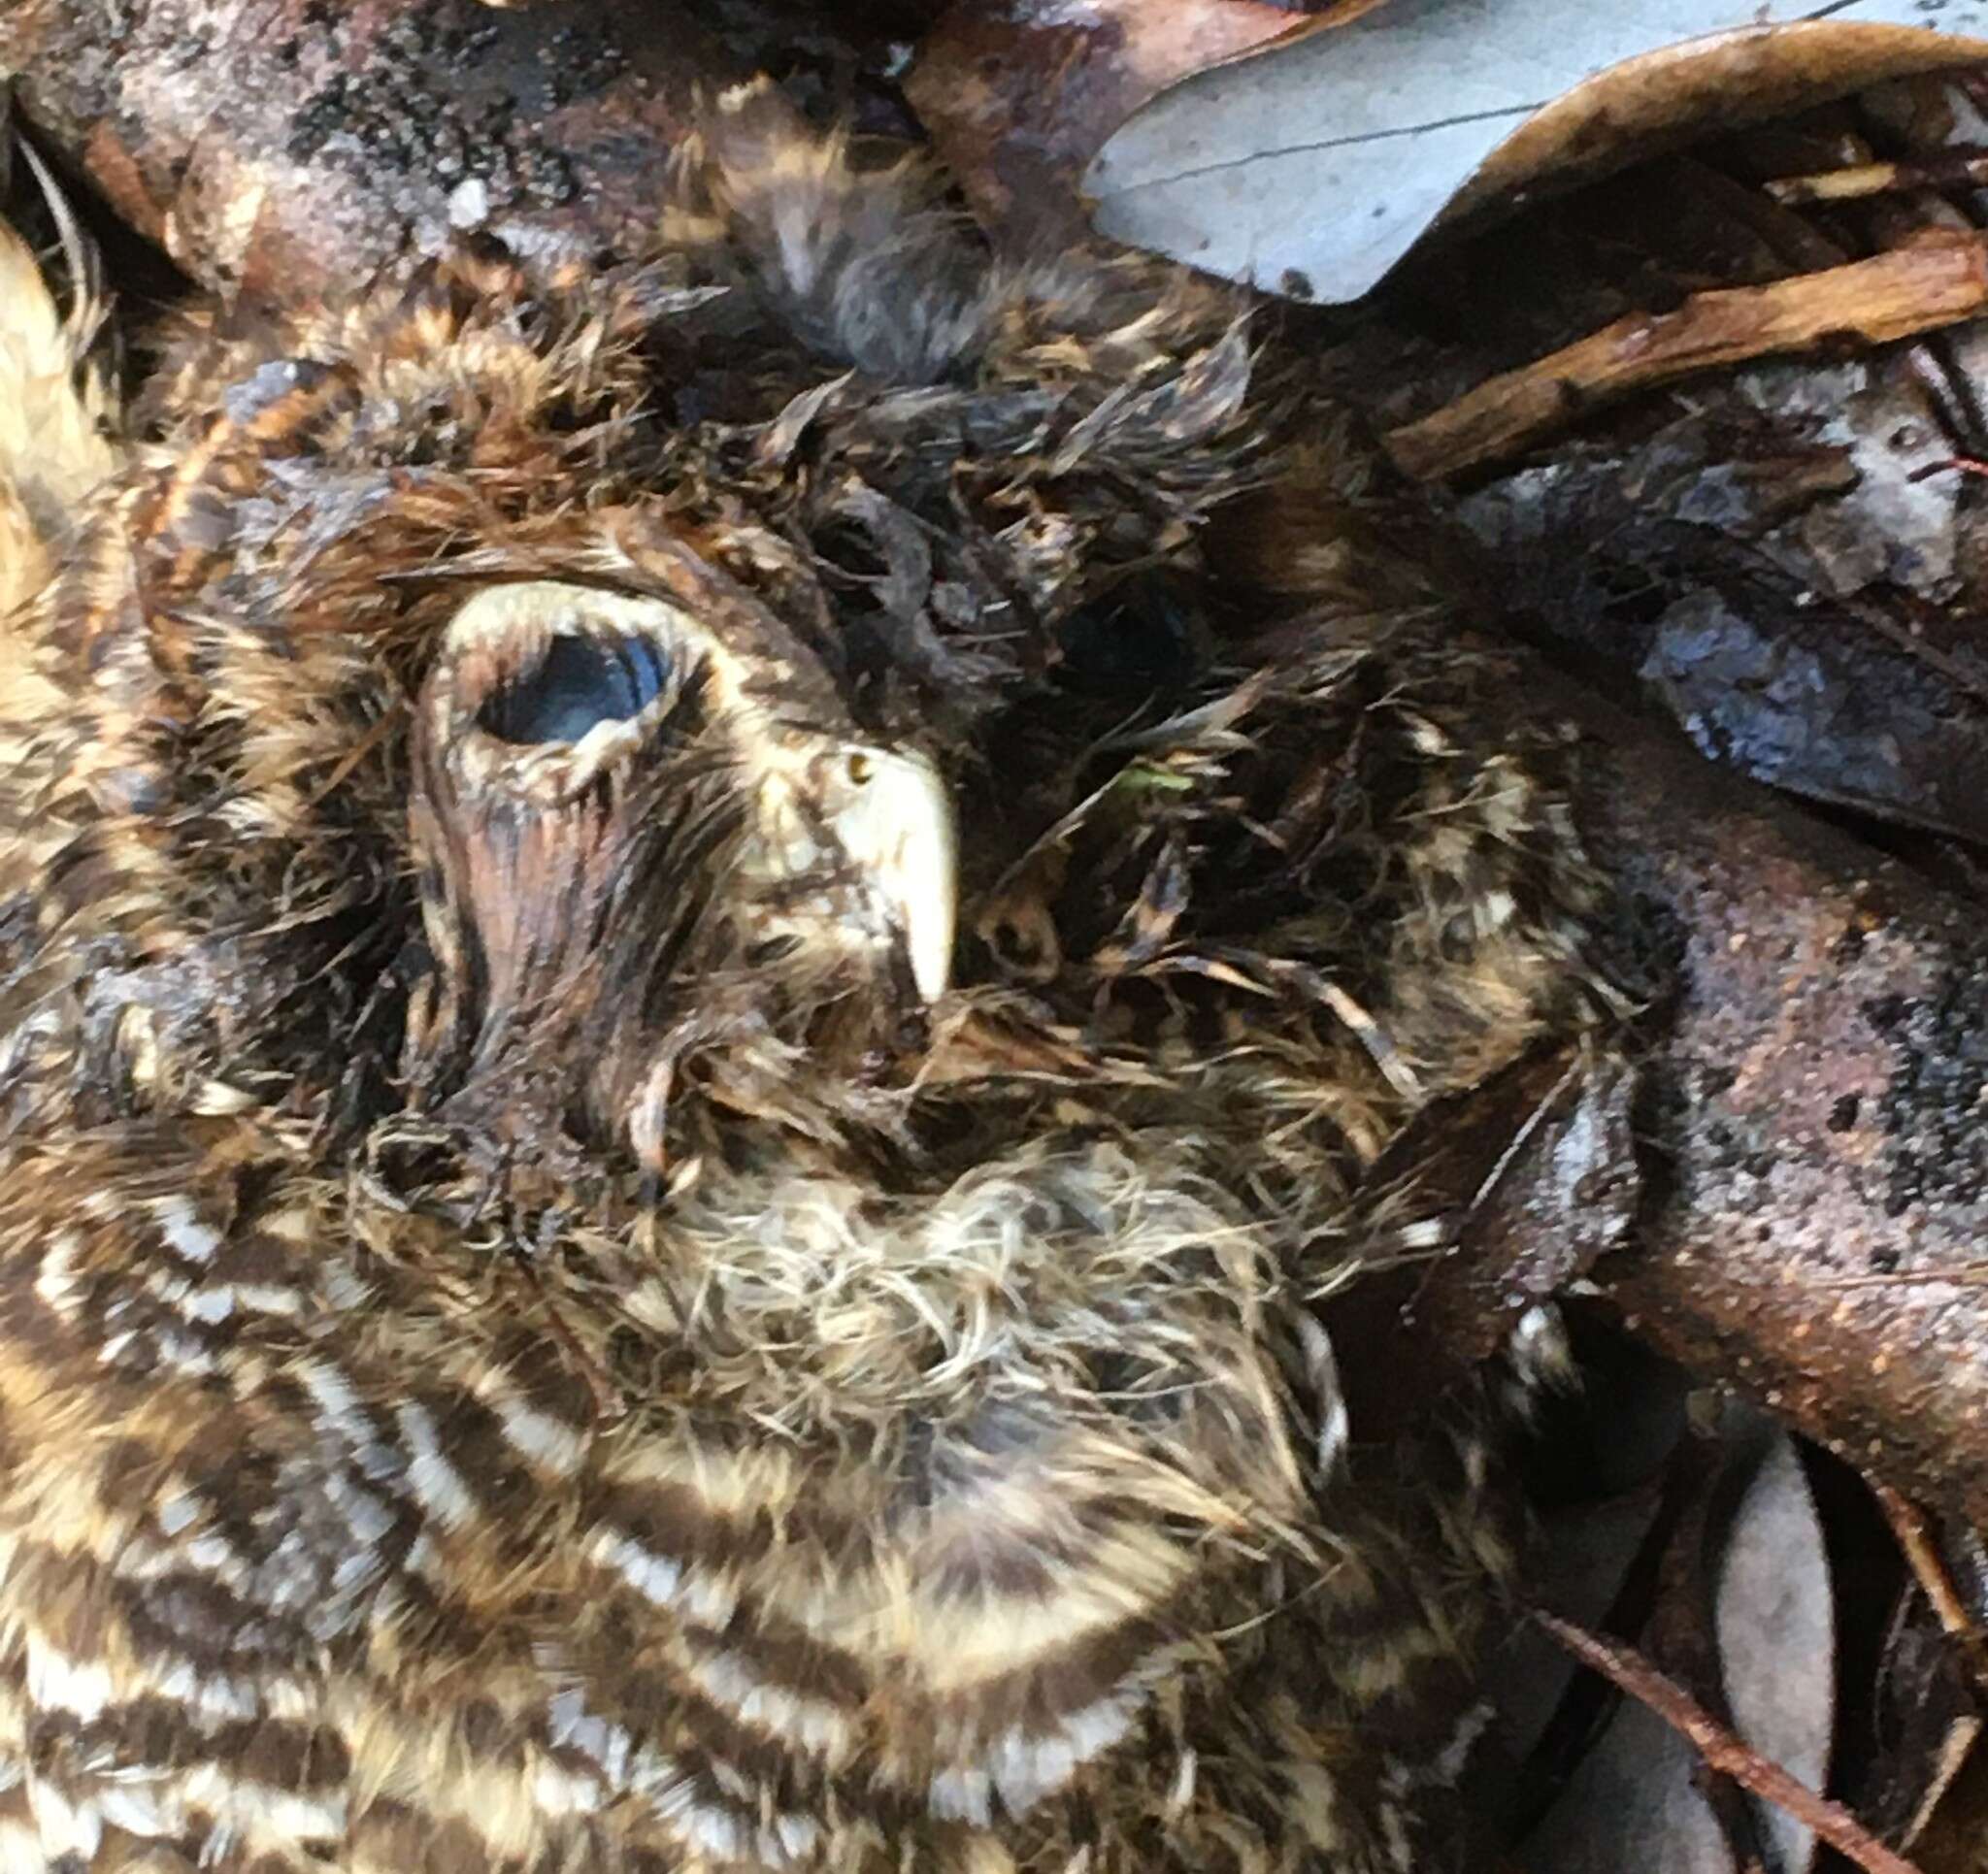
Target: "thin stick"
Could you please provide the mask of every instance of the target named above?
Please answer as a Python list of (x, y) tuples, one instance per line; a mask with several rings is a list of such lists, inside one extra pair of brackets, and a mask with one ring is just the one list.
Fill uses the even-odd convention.
[(1955, 473), (1988, 478), (1988, 463), (1967, 456), (1958, 455), (1921, 466), (1910, 472), (1905, 478), (1908, 482), (1916, 483), (1926, 480), (1938, 474)]
[(1988, 704), (1988, 683), (1977, 671), (1914, 633), (1909, 625), (1892, 617), (1884, 608), (1847, 594), (1839, 601), (1843, 609), (1887, 639), (1900, 652), (1937, 671), (1957, 688), (1971, 694), (1979, 703)]
[(1920, 1874), (1913, 1864), (1881, 1844), (1841, 1805), (1816, 1793), (1737, 1736), (1632, 1648), (1596, 1635), (1543, 1611), (1535, 1610), (1533, 1618), (1576, 1659), (1658, 1714), (1696, 1748), (1709, 1767), (1789, 1813), (1868, 1874)]
[(1938, 229), (1909, 245), (1871, 258), (1757, 286), (1694, 293), (1672, 312), (1632, 314), (1532, 364), (1491, 378), (1453, 402), (1388, 434), (1387, 448), (1400, 468), (1422, 480), (1449, 476), (1513, 453), (1612, 399), (1708, 370), (1850, 339), (1875, 345), (1956, 323), (1988, 311), (1988, 248), (1978, 235)]
[(1988, 184), (1988, 153), (1953, 151), (1912, 162), (1873, 162), (1769, 181), (1763, 184), (1767, 193), (1785, 207), (1855, 199), (1918, 188), (1967, 187)]
[(1942, 1628), (1963, 1652), (1977, 1687), (1988, 1687), (1988, 1639), (1962, 1601), (1923, 1513), (1904, 1496), (1885, 1484), (1873, 1483), (1872, 1488), (1900, 1547)]

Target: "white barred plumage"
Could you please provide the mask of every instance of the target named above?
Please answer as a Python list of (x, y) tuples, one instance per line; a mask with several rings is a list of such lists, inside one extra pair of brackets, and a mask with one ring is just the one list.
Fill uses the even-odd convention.
[(323, 312), (253, 322), (196, 308), (168, 338), (110, 482), (78, 503), (9, 636), (0, 816), (0, 1868), (555, 1874), (829, 1869), (1293, 1874), (1435, 1864), (1474, 1635), (1511, 1556), (1495, 1490), (1466, 1433), (1363, 1452), (1318, 1307), (1359, 1257), (1359, 1176), (1416, 1109), (1587, 1021), (1580, 954), (1593, 897), (1564, 801), (1561, 740), (1437, 614), (1309, 608), (1277, 569), (1218, 591), (1202, 548), (1230, 497), (1279, 473), (1238, 309), (1222, 291), (1122, 253), (1000, 266), (933, 203), (921, 168), (861, 169), (746, 90), (713, 109), (649, 255), (562, 272), (480, 249)]

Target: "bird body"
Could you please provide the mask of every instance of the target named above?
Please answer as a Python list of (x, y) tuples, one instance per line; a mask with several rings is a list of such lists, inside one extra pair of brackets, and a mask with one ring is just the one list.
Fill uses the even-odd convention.
[(1351, 1455), (1320, 1304), (1358, 1266), (1357, 1180), (1415, 1110), (1581, 1023), (1580, 932), (1591, 905), (1551, 728), (1528, 728), (1495, 655), (1461, 652), (1441, 616), (1307, 617), (1208, 577), (1199, 542), (1226, 498), (1273, 472), (1245, 333), (1224, 292), (1123, 254), (1004, 269), (928, 202), (918, 169), (863, 169), (744, 92), (714, 111), (648, 256), (587, 271), (472, 252), (318, 313), (191, 315), (139, 400), (131, 457), (15, 625), (14, 650), (60, 706), (15, 713), (0, 805), (0, 1868), (272, 1870), (1351, 1870), (1430, 1864), (1474, 1637), (1511, 1554), (1474, 1443), (1432, 1432), (1405, 1477)]

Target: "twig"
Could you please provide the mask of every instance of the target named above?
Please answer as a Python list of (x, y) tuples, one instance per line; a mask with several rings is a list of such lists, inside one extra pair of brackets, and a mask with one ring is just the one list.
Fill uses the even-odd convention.
[(1938, 474), (1954, 473), (1988, 478), (1988, 464), (1970, 456), (1953, 456), (1921, 467), (1910, 472), (1905, 478), (1909, 483), (1923, 482)]
[(1955, 323), (1988, 311), (1988, 249), (1977, 236), (1943, 230), (1872, 258), (1756, 286), (1695, 293), (1673, 312), (1632, 314), (1535, 363), (1491, 378), (1448, 405), (1387, 435), (1387, 449), (1404, 472), (1426, 480), (1451, 475), (1512, 453), (1613, 398), (1711, 369), (1850, 338), (1874, 345)]
[(1693, 1745), (1709, 1767), (1789, 1813), (1868, 1874), (1920, 1874), (1914, 1865), (1877, 1841), (1843, 1806), (1815, 1792), (1737, 1736), (1632, 1648), (1599, 1636), (1540, 1609), (1532, 1617), (1580, 1662), (1603, 1675), (1660, 1716)]
[(1772, 251), (1781, 265), (1774, 271), (1805, 272), (1824, 270), (1848, 263), (1853, 252), (1829, 236), (1814, 219), (1786, 207), (1709, 162), (1682, 154), (1673, 160), (1680, 181), (1698, 200), (1748, 230)]
[(1968, 187), (1988, 184), (1988, 152), (1954, 151), (1910, 162), (1871, 162), (1826, 171), (1768, 181), (1764, 185), (1767, 194), (1787, 207), (1857, 199), (1919, 188)]
[(1905, 655), (1928, 666), (1981, 704), (1988, 704), (1988, 682), (1978, 671), (1931, 642), (1879, 607), (1848, 594), (1840, 599), (1841, 608), (1887, 640)]
[(1903, 1495), (1883, 1483), (1872, 1482), (1872, 1489), (1913, 1575), (1941, 1627), (1965, 1656), (1976, 1688), (1988, 1688), (1988, 1637), (1963, 1603), (1924, 1514)]

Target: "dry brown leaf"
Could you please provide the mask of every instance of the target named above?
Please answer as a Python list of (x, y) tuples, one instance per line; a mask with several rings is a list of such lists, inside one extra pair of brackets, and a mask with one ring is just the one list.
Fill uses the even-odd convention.
[(1103, 232), (1293, 297), (1343, 302), (1362, 296), (1430, 229), (1481, 218), (1541, 190), (1587, 181), (1707, 126), (1757, 119), (1891, 80), (1988, 59), (1988, 4), (1951, 0), (1933, 10), (1910, 0), (1640, 0), (1634, 7), (1597, 7), (1588, 0), (1395, 0), (1336, 31), (1302, 35), (1185, 80), (1143, 106), (1104, 146), (1084, 178)]
[(1084, 166), (1130, 114), (1176, 81), (1278, 37), (1345, 16), (1342, 8), (1324, 21), (1305, 21), (1263, 0), (960, 0), (925, 39), (904, 82), (907, 96), (982, 219), (1015, 239), (1066, 237), (1082, 229), (1085, 214), (1077, 185)]

